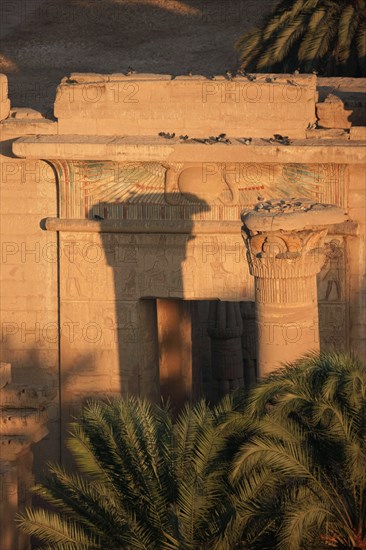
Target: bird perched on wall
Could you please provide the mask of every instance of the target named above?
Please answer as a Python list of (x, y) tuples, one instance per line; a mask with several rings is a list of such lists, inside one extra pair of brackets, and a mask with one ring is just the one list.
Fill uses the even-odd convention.
[(246, 70), (242, 68), (240, 68), (237, 72), (237, 76), (247, 76)]
[(211, 144), (209, 139), (207, 138), (195, 138), (192, 140), (198, 143), (207, 144)]
[(136, 70), (133, 67), (129, 66), (127, 71), (126, 75), (129, 76), (133, 74), (136, 74)]
[(233, 78), (233, 72), (230, 70), (226, 70), (225, 74), (228, 80), (232, 80)]
[(312, 74), (316, 75), (316, 76), (320, 73), (315, 69), (313, 69), (312, 72)]
[(179, 139), (183, 141), (187, 141), (189, 138), (189, 136), (187, 135), (181, 135), (180, 134)]
[(256, 76), (254, 75), (247, 75), (248, 80), (250, 81), (254, 81), (256, 80)]
[(265, 78), (265, 82), (270, 83), (275, 81), (276, 79), (276, 77), (268, 76)]
[(275, 142), (279, 143), (283, 145), (289, 145), (290, 143), (288, 136), (283, 136), (279, 134), (274, 134), (274, 137), (269, 139), (269, 140), (271, 143)]
[(252, 139), (250, 136), (249, 138), (245, 137), (240, 141), (246, 145), (250, 145), (252, 141)]
[(216, 139), (218, 141), (216, 142), (222, 143), (229, 144), (232, 142), (227, 138), (225, 133), (221, 133), (223, 134), (219, 134)]
[(292, 74), (296, 76), (300, 74), (300, 70), (298, 67)]
[(94, 214), (93, 219), (94, 217), (94, 219), (99, 221), (104, 220), (104, 217), (101, 216), (97, 214)]
[(163, 132), (159, 132), (158, 136), (163, 137), (167, 139), (173, 139), (175, 137), (175, 133), (169, 133)]
[(188, 72), (188, 76), (191, 77), (193, 76), (193, 74), (191, 70), (189, 71)]

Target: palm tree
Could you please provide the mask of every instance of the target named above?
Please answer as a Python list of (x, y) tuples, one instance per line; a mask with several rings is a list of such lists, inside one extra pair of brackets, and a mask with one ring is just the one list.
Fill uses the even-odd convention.
[[(272, 549), (287, 550), (334, 548), (340, 549), (366, 549), (366, 368), (352, 357), (333, 354), (323, 354), (319, 356), (308, 356), (293, 366), (289, 366), (267, 378), (253, 390), (244, 419), (237, 415), (229, 421), (239, 430), (240, 420), (248, 426), (248, 417), (252, 418), (253, 433), (235, 457), (232, 478), (247, 493), (244, 485), (249, 483), (255, 497), (251, 502), (244, 498), (240, 509), (237, 505), (236, 530), (240, 530), (241, 516), (252, 525), (257, 533), (263, 532), (267, 536), (273, 531)], [(268, 548), (264, 542), (261, 548)]]
[(135, 398), (88, 404), (83, 410), (79, 421), (73, 424), (69, 444), (80, 473), (68, 473), (61, 466), (53, 465), (46, 483), (37, 487), (35, 491), (56, 509), (52, 512), (41, 509), (28, 509), (19, 519), (20, 527), (53, 550), (98, 550), (103, 548), (141, 550), (286, 550), (366, 549), (366, 368), (352, 357), (333, 354), (307, 357), (272, 374), (250, 391), (249, 396), (242, 392), (224, 398), (220, 404), (212, 409), (203, 401), (192, 408), (186, 406), (174, 425), (169, 407), (161, 408)]
[(34, 491), (56, 510), (28, 509), (19, 519), (19, 527), (43, 543), (42, 548), (68, 550), (126, 549), (133, 550), (189, 550), (210, 549), (231, 550), (235, 547), (222, 535), (233, 513), (228, 478), (228, 454), (225, 450), (226, 440), (219, 427), (235, 407), (233, 398), (228, 397), (212, 410), (203, 400), (193, 408), (186, 407), (174, 425), (169, 407), (159, 407), (136, 398), (103, 402), (91, 402), (82, 411), (79, 421), (73, 424), (68, 445), (76, 461), (80, 473), (67, 473), (63, 467), (56, 465), (50, 466), (48, 479), (44, 485), (38, 485)]
[(315, 69), (324, 75), (366, 76), (366, 0), (281, 0), (270, 15), (266, 18), (260, 26), (243, 35), (235, 45), (240, 52), (240, 59), (242, 67), (251, 71), (278, 72), (291, 72), (299, 68), (304, 72), (310, 72)]

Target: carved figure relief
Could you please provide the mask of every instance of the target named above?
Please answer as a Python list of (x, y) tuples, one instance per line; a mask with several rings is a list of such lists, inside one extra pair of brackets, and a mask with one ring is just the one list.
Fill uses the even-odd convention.
[(135, 294), (136, 290), (136, 277), (137, 273), (135, 269), (136, 268), (132, 268), (129, 273), (126, 279), (123, 289), (126, 294), (131, 295)]
[(135, 316), (136, 314), (126, 301), (123, 303), (118, 303), (118, 314), (117, 317), (114, 310), (110, 311), (106, 310), (104, 316), (105, 320), (104, 323), (110, 333), (113, 334), (114, 342), (118, 343), (121, 338), (123, 342), (128, 344), (137, 342), (138, 334), (138, 327)]
[(348, 334), (349, 330), (348, 321), (348, 312), (346, 283), (347, 279), (346, 266), (345, 241), (343, 237), (339, 236), (328, 236), (325, 245), (325, 261), (322, 269), (318, 276), (319, 321), (320, 337), (322, 349), (326, 350), (345, 351), (348, 347)]
[(137, 263), (137, 255), (136, 236), (132, 235), (129, 240), (129, 242), (125, 248), (124, 249), (123, 262), (126, 263)]
[(70, 240), (62, 242), (63, 262), (64, 268), (66, 271), (66, 275), (64, 278), (66, 289), (66, 296), (70, 299), (77, 299), (84, 298), (85, 296), (82, 290), (82, 283), (84, 276), (81, 266), (84, 264), (83, 260), (80, 244), (74, 240)]
[(341, 248), (341, 242), (336, 239), (332, 239), (330, 242), (326, 243), (325, 252), (326, 258), (323, 270), (322, 281), (325, 281), (327, 285), (326, 287), (324, 299), (327, 301), (332, 300), (331, 295), (334, 300), (341, 300), (342, 294), (342, 288), (341, 283), (343, 264), (343, 252)]
[(145, 270), (144, 275), (144, 288), (152, 291), (158, 287), (163, 287), (165, 291), (167, 284), (167, 276), (168, 262), (166, 257), (164, 253), (160, 253), (153, 261), (152, 266)]

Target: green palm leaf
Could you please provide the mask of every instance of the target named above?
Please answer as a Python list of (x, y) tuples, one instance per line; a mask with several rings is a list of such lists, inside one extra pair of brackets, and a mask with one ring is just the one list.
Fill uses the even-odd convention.
[(52, 543), (53, 548), (59, 550), (91, 550), (100, 548), (98, 539), (92, 536), (75, 521), (67, 520), (63, 519), (57, 514), (40, 509), (27, 509), (19, 521), (19, 526), (25, 530), (30, 534), (47, 543)]
[(365, 41), (366, 5), (365, 0), (297, 0), (293, 2), (284, 0), (276, 5), (272, 13), (256, 28), (241, 36), (234, 47), (239, 51), (242, 66), (252, 71), (260, 71), (281, 72), (299, 67), (306, 71), (321, 66), (323, 73), (331, 75), (344, 74), (350, 76), (363, 76), (366, 70), (365, 63)]

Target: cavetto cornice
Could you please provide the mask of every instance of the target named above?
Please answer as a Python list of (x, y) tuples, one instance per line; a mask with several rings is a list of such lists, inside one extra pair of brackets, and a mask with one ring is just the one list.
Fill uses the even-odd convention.
[(242, 140), (230, 138), (231, 144), (220, 143), (209, 145), (198, 143), (182, 143), (177, 137), (170, 140), (156, 136), (94, 136), (72, 135), (40, 135), (28, 137), (21, 137), (13, 143), (13, 153), (20, 158), (52, 160), (87, 160), (92, 161), (99, 160), (120, 162), (129, 161), (154, 162), (224, 162), (229, 163), (242, 162), (259, 163), (270, 162), (293, 163), (330, 163), (363, 164), (365, 160), (365, 142), (361, 141), (314, 140), (307, 139), (301, 140), (292, 140), (289, 145), (273, 143), (265, 139), (253, 139), (250, 145), (245, 145)]

